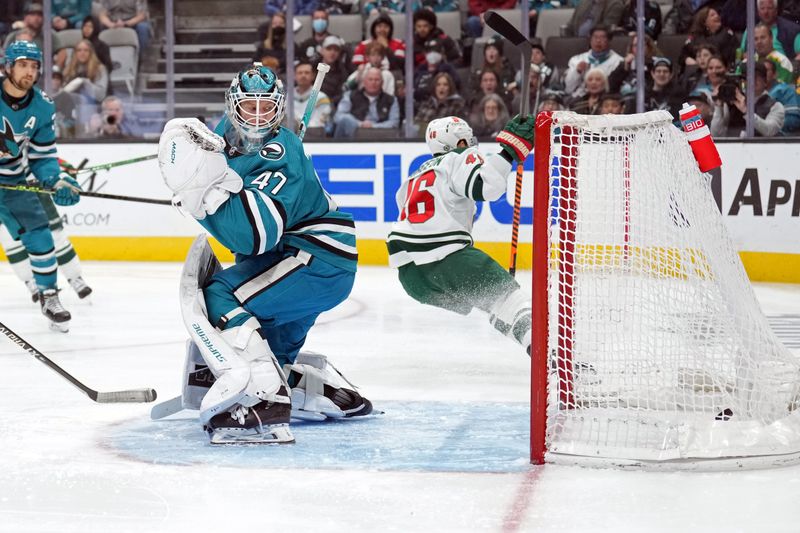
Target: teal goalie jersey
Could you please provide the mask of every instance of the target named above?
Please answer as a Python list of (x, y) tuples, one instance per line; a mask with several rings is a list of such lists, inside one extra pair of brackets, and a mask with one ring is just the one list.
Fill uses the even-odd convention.
[[(232, 196), (213, 214), (199, 222), (224, 245), (239, 256), (258, 255), (281, 246), (291, 246), (311, 253), (314, 257), (349, 271), (355, 271), (357, 258), (355, 226), (351, 215), (340, 211), (324, 189), (299, 138), (290, 131), (281, 127), (275, 136), (256, 153), (242, 154), (226, 143), (227, 164), (240, 175), (244, 182), (244, 190)], [(227, 119), (223, 119), (215, 131), (223, 137), (229, 126)]]

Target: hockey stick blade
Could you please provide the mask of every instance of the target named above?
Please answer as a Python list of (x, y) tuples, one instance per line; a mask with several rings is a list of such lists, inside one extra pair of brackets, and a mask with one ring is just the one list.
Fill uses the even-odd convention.
[(528, 41), (527, 40), (520, 31), (515, 28), (509, 21), (494, 11), (488, 11), (484, 16), (485, 23), (496, 32), (517, 46), (518, 46)]
[(108, 392), (98, 392), (95, 401), (98, 403), (147, 403), (155, 401), (157, 394), (155, 390), (151, 388), (144, 388), (142, 389), (137, 389)]
[(147, 403), (156, 400), (156, 391), (152, 389), (139, 389), (123, 391), (99, 392), (87, 386), (27, 342), (0, 321), (0, 333), (6, 335), (10, 340), (70, 383), (92, 400), (99, 403)]

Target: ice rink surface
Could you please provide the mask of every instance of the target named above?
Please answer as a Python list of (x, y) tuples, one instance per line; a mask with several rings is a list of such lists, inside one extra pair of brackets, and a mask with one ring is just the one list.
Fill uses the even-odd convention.
[[(322, 317), (309, 336), (307, 348), (324, 353), (385, 414), (365, 420), (295, 426), (294, 446), (210, 447), (191, 411), (157, 423), (149, 420), (150, 404), (97, 405), (3, 336), (0, 345), (0, 451), (0, 531), (8, 533), (265, 531), (435, 532), (594, 531), (800, 532), (800, 467), (720, 473), (676, 473), (599, 470), (557, 466), (533, 467), (527, 465), (529, 360), (518, 346), (491, 330), (484, 315), (459, 316), (417, 304), (404, 294), (391, 269), (361, 267), (350, 300)], [(53, 333), (6, 263), (0, 264), (0, 320), (90, 387), (103, 391), (143, 387), (155, 387), (161, 401), (179, 394), (185, 335), (176, 298), (180, 265), (169, 263), (89, 263), (84, 263), (85, 277), (95, 290), (90, 306), (65, 289), (61, 300), (74, 315), (70, 334)], [(800, 286), (758, 284), (755, 291), (776, 330), (794, 350), (800, 349)], [(517, 275), (528, 286), (529, 271)]]

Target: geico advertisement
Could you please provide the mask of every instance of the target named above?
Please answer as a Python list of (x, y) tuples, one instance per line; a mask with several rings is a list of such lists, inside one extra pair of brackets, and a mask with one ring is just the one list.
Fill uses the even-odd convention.
[[(723, 161), (723, 169), (713, 176), (712, 191), (739, 250), (800, 253), (800, 144), (760, 144), (726, 143), (718, 145)], [(359, 238), (383, 239), (398, 216), (395, 195), (404, 176), (415, 170), (430, 156), (424, 143), (383, 143), (367, 144), (307, 143), (306, 149), (324, 186), (333, 196), (342, 210), (353, 213)], [(61, 209), (72, 235), (123, 236), (186, 236), (196, 234), (201, 227), (172, 207), (86, 197), (75, 207)], [(87, 188), (103, 193), (160, 199), (168, 199), (171, 193), (162, 182), (156, 159), (98, 171), (90, 183), (88, 173), (81, 174), (81, 183)], [(88, 159), (87, 167), (127, 160), (157, 153), (157, 144), (141, 144), (84, 145), (68, 144), (59, 146), (59, 155), (74, 165)], [(476, 241), (505, 242), (509, 240), (512, 217), (513, 177), (511, 173), (507, 195), (486, 205), (478, 204), (474, 234)], [(520, 238), (522, 242), (531, 242), (532, 198), (532, 156), (525, 164)], [(481, 143), (484, 151), (498, 151), (496, 143)]]

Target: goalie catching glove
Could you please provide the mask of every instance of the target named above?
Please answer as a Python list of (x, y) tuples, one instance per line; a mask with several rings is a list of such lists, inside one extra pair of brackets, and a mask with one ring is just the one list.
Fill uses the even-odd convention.
[(53, 200), (57, 205), (64, 206), (69, 206), (77, 204), (80, 199), (81, 188), (77, 181), (66, 173), (62, 172), (61, 174), (47, 178), (42, 181), (42, 187), (55, 191), (53, 195)]
[(529, 154), (532, 148), (534, 139), (535, 118), (532, 114), (521, 120), (520, 115), (517, 115), (509, 121), (501, 132), (497, 135), (496, 140), (501, 144), (501, 148), (517, 162), (521, 162), (525, 160)]
[(231, 193), (237, 193), (242, 190), (243, 180), (233, 169), (229, 168), (223, 152), (225, 145), (223, 138), (211, 131), (198, 119), (172, 119), (165, 126), (160, 139), (158, 159), (161, 172), (166, 185), (174, 192), (173, 203), (196, 219), (201, 220), (210, 214), (214, 214), (229, 197)]

